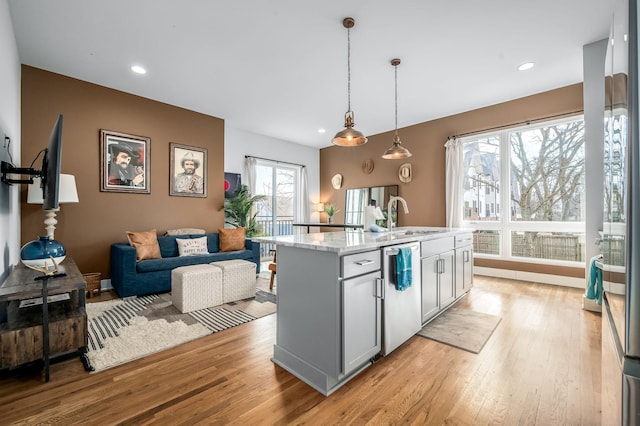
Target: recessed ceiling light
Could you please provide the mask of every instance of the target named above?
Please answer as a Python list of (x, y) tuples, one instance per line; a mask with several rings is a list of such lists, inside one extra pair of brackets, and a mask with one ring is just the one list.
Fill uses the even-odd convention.
[(321, 129), (318, 129), (318, 133), (322, 134), (326, 132), (327, 131), (323, 128), (319, 128)]
[(519, 65), (517, 69), (520, 71), (524, 71), (533, 68), (535, 64), (534, 62), (527, 62), (520, 65)]
[(141, 66), (137, 65), (133, 65), (135, 66), (131, 66), (131, 70), (134, 72), (138, 74), (146, 74), (146, 69)]

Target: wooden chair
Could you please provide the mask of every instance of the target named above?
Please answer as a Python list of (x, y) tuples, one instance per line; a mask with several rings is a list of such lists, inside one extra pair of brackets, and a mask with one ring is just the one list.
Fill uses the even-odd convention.
[(273, 258), (273, 262), (268, 265), (268, 269), (271, 271), (270, 284), (270, 290), (274, 289), (273, 288), (274, 278), (276, 274), (276, 256), (277, 254), (275, 249), (273, 249), (269, 252), (273, 252), (274, 256)]

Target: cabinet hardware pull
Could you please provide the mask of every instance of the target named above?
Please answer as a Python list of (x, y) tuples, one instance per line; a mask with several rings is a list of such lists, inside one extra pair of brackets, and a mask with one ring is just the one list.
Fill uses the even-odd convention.
[[(376, 282), (375, 295), (376, 298), (383, 299), (384, 293), (383, 295), (384, 289), (384, 279), (380, 278), (376, 278)], [(380, 286), (380, 294), (378, 290), (378, 289)]]
[(376, 263), (373, 261), (375, 260), (360, 260), (362, 261), (353, 262), (356, 264), (360, 266), (365, 266)]
[(470, 254), (469, 250), (465, 250), (464, 252), (463, 250), (463, 261), (465, 262), (469, 262), (470, 258)]

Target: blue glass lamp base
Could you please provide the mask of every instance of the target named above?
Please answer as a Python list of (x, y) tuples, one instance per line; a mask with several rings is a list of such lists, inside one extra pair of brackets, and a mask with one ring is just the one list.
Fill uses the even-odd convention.
[(27, 243), (21, 248), (21, 262), (27, 266), (40, 267), (45, 267), (49, 268), (53, 267), (52, 257), (56, 264), (60, 264), (66, 257), (66, 251), (63, 245), (58, 240), (50, 240), (48, 236), (40, 236), (38, 240), (34, 240)]

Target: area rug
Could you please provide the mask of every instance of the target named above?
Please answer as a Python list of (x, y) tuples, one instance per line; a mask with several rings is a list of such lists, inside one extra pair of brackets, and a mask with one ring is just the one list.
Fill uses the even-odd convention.
[(127, 298), (95, 303), (87, 303), (86, 308), (88, 319), (88, 351), (84, 358), (89, 371), (97, 372), (170, 348), (189, 341), (239, 325), (276, 312), (276, 302), (275, 295), (257, 288), (256, 297), (182, 314), (171, 302), (171, 294), (153, 295)]
[(482, 350), (501, 320), (501, 317), (458, 308), (450, 308), (442, 314), (422, 328), (418, 335), (464, 350), (477, 354)]

